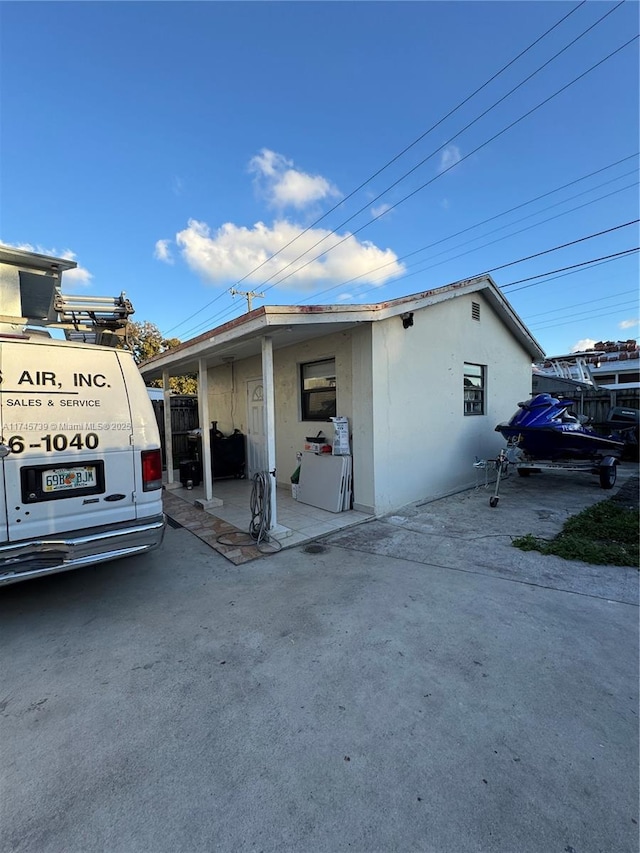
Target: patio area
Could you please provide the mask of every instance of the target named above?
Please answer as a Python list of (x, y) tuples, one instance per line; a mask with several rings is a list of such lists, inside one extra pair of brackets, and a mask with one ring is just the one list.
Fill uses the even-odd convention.
[[(290, 489), (277, 488), (277, 519), (278, 529), (274, 535), (284, 548), (302, 544), (327, 534), (371, 519), (375, 516), (352, 510), (335, 513), (302, 503), (293, 498)], [(220, 479), (213, 482), (213, 497), (223, 501), (223, 505), (202, 511), (229, 524), (241, 531), (248, 532), (251, 519), (251, 497), (254, 481), (246, 479)], [(199, 500), (204, 500), (204, 484), (188, 489), (180, 484), (179, 470), (174, 472), (175, 484), (169, 490), (171, 495), (193, 506)]]

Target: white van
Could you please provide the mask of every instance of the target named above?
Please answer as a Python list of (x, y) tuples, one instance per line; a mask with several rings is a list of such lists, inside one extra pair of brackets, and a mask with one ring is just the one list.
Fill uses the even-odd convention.
[(0, 585), (145, 552), (161, 545), (165, 524), (162, 507), (162, 465), (158, 427), (144, 382), (130, 354), (124, 350), (48, 338), (28, 330), (14, 333), (0, 333)]

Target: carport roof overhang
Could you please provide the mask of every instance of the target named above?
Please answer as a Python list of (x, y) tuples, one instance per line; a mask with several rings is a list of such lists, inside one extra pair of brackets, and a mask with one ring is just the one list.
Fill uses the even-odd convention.
[(161, 379), (165, 371), (171, 376), (197, 373), (201, 359), (207, 368), (259, 355), (262, 350), (262, 339), (267, 336), (271, 338), (275, 350), (330, 334), (346, 331), (362, 324), (368, 324), (394, 316), (398, 316), (454, 298), (480, 291), (533, 360), (544, 358), (544, 353), (496, 285), (488, 275), (382, 303), (363, 305), (264, 306), (190, 340), (169, 351), (157, 355), (140, 365), (140, 371), (146, 380)]
[(310, 315), (300, 315), (298, 307), (280, 306), (265, 306), (256, 310), (169, 351), (144, 362), (140, 367), (142, 375), (149, 380), (161, 378), (165, 369), (171, 377), (198, 372), (199, 363), (202, 358), (207, 368), (215, 367), (233, 360), (240, 360), (261, 354), (263, 337), (268, 336), (272, 338), (274, 350), (329, 334), (353, 328), (361, 320), (333, 317), (324, 313), (310, 320)]

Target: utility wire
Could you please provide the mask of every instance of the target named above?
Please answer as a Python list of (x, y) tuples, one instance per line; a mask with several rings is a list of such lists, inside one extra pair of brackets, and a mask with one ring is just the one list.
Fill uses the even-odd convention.
[[(481, 222), (474, 226), (470, 226), (470, 227), (466, 229), (453, 235), (449, 238), (442, 238), (444, 239), (437, 242), (424, 247), (406, 255), (399, 259), (400, 260), (425, 249), (430, 247), (432, 245), (436, 245), (439, 243), (443, 242), (448, 239), (450, 239), (458, 235), (467, 231), (471, 230), (476, 227), (479, 227), (484, 224), (503, 215), (505, 215), (514, 210), (526, 205), (527, 204), (532, 203), (536, 201), (540, 198), (544, 197), (551, 194), (564, 188), (580, 181), (607, 169), (619, 164), (619, 163), (624, 162), (632, 157), (637, 156), (634, 154), (617, 161), (609, 166), (603, 168), (596, 171), (585, 176), (560, 187), (555, 190), (552, 190), (546, 193), (541, 196), (535, 198), (528, 202), (523, 203), (500, 214), (498, 214), (488, 219)], [(211, 317), (199, 324), (191, 328), (187, 333), (188, 334), (197, 330), (219, 318), (222, 319), (229, 314), (232, 313), (233, 308), (225, 310), (227, 311), (218, 312), (218, 314)], [(349, 283), (355, 279), (351, 279), (341, 283), (337, 285), (333, 285), (332, 287), (327, 289), (325, 291), (321, 291), (316, 295), (321, 295), (337, 288), (344, 286)], [(418, 273), (426, 270), (424, 268), (422, 269), (410, 274), (402, 277), (407, 278)], [(375, 269), (368, 271), (368, 275), (377, 270)], [(479, 247), (476, 247), (475, 251), (485, 247), (483, 246)], [(537, 223), (537, 225), (544, 224), (547, 220), (543, 221), (543, 222)], [(373, 285), (375, 286), (369, 289), (369, 290), (373, 289), (377, 286)], [(578, 208), (586, 205), (582, 205), (575, 209), (580, 209)], [(573, 212), (571, 211), (566, 211), (565, 213)], [(598, 234), (590, 236), (600, 236)], [(448, 260), (453, 260), (456, 258), (451, 258)], [(361, 277), (363, 276), (357, 276), (356, 279)], [(586, 237), (585, 239), (590, 239), (590, 237)], [(616, 226), (619, 227), (625, 227), (624, 225), (622, 226)], [(513, 236), (516, 234), (508, 235), (509, 236)], [(556, 218), (558, 217), (552, 217), (550, 219)], [(521, 229), (524, 231), (529, 229)], [(606, 195), (602, 198), (607, 197)], [(514, 232), (517, 233), (522, 233), (520, 232)], [(542, 212), (541, 210), (537, 212)], [(633, 224), (632, 222), (628, 224)], [(534, 225), (530, 227), (535, 227)], [(602, 233), (607, 233), (606, 231)], [(493, 242), (498, 242), (497, 240)], [(440, 265), (437, 264), (433, 266)], [(367, 290), (363, 292), (368, 292)], [(635, 38), (637, 39), (637, 35)], [(591, 203), (593, 202), (589, 202), (589, 204)], [(621, 48), (617, 49), (620, 50)], [(584, 72), (587, 73), (589, 72)], [(583, 76), (585, 75), (580, 75)], [(578, 79), (580, 78), (575, 78)], [(572, 84), (567, 84), (570, 85)], [(621, 177), (623, 176), (618, 176)], [(565, 214), (560, 214), (563, 215)], [(510, 223), (513, 224), (515, 223)], [(462, 253), (465, 254), (467, 253)]]
[[(267, 263), (307, 233), (361, 190), (454, 114), (501, 75), (587, 2), (583, 0), (571, 10), (495, 73), (481, 85), (410, 143), (396, 155), (324, 213), (297, 235), (236, 282), (236, 284), (241, 283), (260, 269)], [(625, 0), (623, 0), (614, 7), (593, 26), (616, 9)]]
[[(584, 317), (577, 316), (576, 319), (581, 323), (588, 319), (595, 314), (601, 317), (616, 315), (621, 313), (619, 309), (613, 311), (599, 312), (596, 311), (592, 312), (588, 312)], [(537, 330), (539, 332), (543, 332), (549, 329), (554, 328), (572, 323), (575, 320), (571, 319), (569, 320), (564, 320), (560, 322), (548, 325)]]
[[(465, 276), (464, 279), (476, 278), (543, 256), (616, 231), (631, 225), (637, 224), (640, 220), (636, 219), (574, 240), (492, 268), (484, 271)], [(501, 286), (502, 291), (508, 287), (542, 278), (552, 274), (587, 266), (611, 259), (618, 258), (636, 252), (638, 248), (634, 248), (594, 259), (585, 262), (564, 267), (544, 273), (517, 280)], [(524, 286), (515, 290), (524, 289), (533, 285), (524, 283)]]
[[(603, 200), (638, 185), (638, 181), (582, 204), (498, 238), (427, 266), (421, 266), (413, 271), (394, 278), (394, 283), (405, 280), (409, 278), (501, 242), (508, 239), (545, 224)], [(581, 196), (599, 187), (595, 187), (589, 190), (545, 208), (513, 222), (509, 223), (472, 240), (478, 240), (544, 212)], [(346, 286), (358, 278), (362, 278), (362, 275), (355, 278), (331, 287), (332, 288), (315, 295), (317, 296), (338, 288)], [(433, 256), (435, 258), (461, 247), (467, 244), (460, 244), (445, 250)], [(381, 286), (375, 283), (371, 287), (360, 291), (359, 295), (361, 296)], [(426, 258), (406, 267), (409, 269), (425, 262)], [(383, 267), (371, 269), (366, 275), (369, 276)], [(599, 185), (604, 186), (612, 181)]]
[(590, 235), (559, 245), (550, 249), (535, 253), (515, 261), (500, 265), (487, 270), (479, 275), (487, 274), (542, 256), (546, 254), (566, 248), (606, 234), (611, 233), (638, 223), (640, 219), (635, 219)]
[[(439, 173), (388, 208), (386, 212), (398, 206), (434, 182), (439, 178), (491, 143), (559, 95), (638, 39), (637, 34), (549, 96), (471, 151), (455, 163), (439, 172)], [(357, 234), (381, 216), (377, 216), (370, 220), (347, 236), (341, 239), (326, 251), (322, 252), (279, 280), (264, 288), (263, 293), (280, 284), (309, 265)], [(225, 316), (232, 313), (233, 309), (220, 312), (217, 316)]]
[[(558, 314), (558, 316), (554, 318), (548, 318), (547, 320), (526, 324), (531, 328), (546, 328), (555, 325), (555, 320), (568, 316), (564, 314)], [(603, 309), (601, 308), (594, 308), (579, 312), (572, 312), (572, 317), (576, 319), (580, 319), (584, 316), (590, 316), (595, 313), (596, 314), (601, 313)], [(628, 308), (632, 306), (629, 300), (625, 300), (625, 301), (611, 305), (605, 306), (605, 310), (622, 307)]]
[[(584, 301), (579, 303), (575, 303), (571, 305), (563, 306), (543, 312), (539, 312), (535, 314), (528, 314), (527, 317), (532, 318), (550, 314), (557, 314), (562, 311), (569, 310), (573, 308), (584, 306)], [(631, 293), (637, 293), (637, 289), (633, 289), (608, 295), (608, 296), (597, 299), (591, 299), (589, 304), (605, 301), (609, 299), (630, 294)]]
[[(426, 157), (365, 205), (310, 247), (279, 270), (264, 280), (261, 286), (270, 281), (310, 252), (365, 210), (453, 141), (526, 83), (620, 6), (625, 0), (621, 1), (597, 21), (507, 93)], [(636, 36), (617, 49), (515, 121), (448, 167), (440, 170), (438, 174), (392, 205), (334, 244), (330, 248), (311, 259), (282, 278), (265, 288), (263, 292), (295, 275), (328, 252), (333, 250), (398, 206), (473, 155), (558, 95), (635, 40)]]
[[(638, 156), (638, 152), (558, 187), (492, 216), (452, 234), (398, 257), (394, 261), (388, 262), (330, 287), (314, 294), (314, 298), (324, 295), (334, 290), (344, 287), (370, 275), (436, 246), (462, 235), (542, 199), (616, 166), (628, 160)], [(574, 196), (559, 202), (548, 208), (544, 208), (528, 216), (533, 216), (599, 188), (637, 171), (633, 170)], [(508, 227), (521, 220), (517, 220), (501, 227)], [(302, 304), (303, 300), (295, 304)]]
[(164, 337), (167, 337), (170, 332), (180, 327), (199, 314), (204, 310), (212, 305), (225, 295), (230, 295), (229, 290), (225, 290), (220, 293), (210, 301), (202, 308), (197, 310), (186, 318), (186, 319), (168, 329), (166, 333), (164, 333)]
[[(637, 248), (620, 252), (610, 257), (593, 259), (585, 264), (575, 265), (575, 268), (568, 268), (569, 271), (564, 272), (556, 271), (549, 271), (530, 278), (534, 279), (544, 279), (544, 281), (537, 282), (537, 284), (545, 284), (559, 279), (564, 278), (585, 272), (594, 267), (607, 265), (632, 254), (637, 251)], [(519, 283), (518, 281), (512, 282), (500, 285), (501, 290)], [(559, 272), (555, 276), (553, 272)], [(525, 285), (527, 287), (536, 285)], [(516, 288), (515, 292), (521, 288)]]
[[(474, 149), (455, 163), (443, 170), (437, 175), (388, 208), (385, 213), (401, 204), (428, 186), (444, 174), (457, 166), (523, 120), (575, 83), (637, 39), (637, 35), (631, 39), (570, 82), (513, 122), (508, 125), (499, 132)], [(328, 252), (324, 252), (313, 258), (291, 273), (264, 289), (263, 293), (275, 286), (282, 283), (292, 275), (297, 273)], [(369, 221), (349, 235), (340, 240), (327, 251), (332, 250), (357, 234), (381, 216), (378, 216)]]
[[(585, 4), (587, 0), (583, 0), (572, 9), (552, 26), (503, 66), (488, 79), (447, 113), (376, 171), (292, 239), (235, 282), (234, 287), (243, 282), (252, 275), (311, 230), (366, 186), (460, 109), (495, 80)], [(167, 333), (179, 327), (215, 303), (223, 294), (216, 297), (184, 320), (169, 329)], [(617, 6), (609, 11), (614, 11)]]
[[(635, 247), (630, 249), (625, 250), (588, 261), (579, 263), (556, 269), (544, 274), (527, 277), (501, 286), (502, 290), (509, 287), (526, 282), (530, 282), (536, 279), (555, 273), (564, 272), (568, 270), (573, 270), (611, 259), (621, 258), (638, 252), (640, 247)], [(522, 290), (535, 285), (531, 284), (523, 284), (523, 286), (515, 289), (512, 293)]]
[[(535, 228), (582, 209), (626, 190), (638, 186), (638, 181), (599, 197), (540, 221), (515, 231), (449, 258), (443, 260), (425, 267), (421, 267), (413, 272), (396, 280), (403, 280), (409, 277), (432, 269), (480, 250), (504, 241), (518, 235), (522, 234)], [(498, 231), (504, 229), (499, 227)], [(440, 255), (446, 253), (441, 251)]]

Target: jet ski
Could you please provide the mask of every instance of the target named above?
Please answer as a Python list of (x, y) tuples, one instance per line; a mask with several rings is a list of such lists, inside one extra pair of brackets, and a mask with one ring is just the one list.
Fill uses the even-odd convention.
[(557, 460), (596, 460), (606, 457), (620, 458), (624, 447), (624, 440), (614, 434), (603, 435), (584, 423), (569, 411), (574, 401), (566, 399), (560, 400), (547, 393), (535, 395), (530, 401), (517, 403), (519, 408), (508, 423), (499, 424), (494, 430), (501, 433), (511, 446), (515, 445), (525, 454), (532, 459)]

